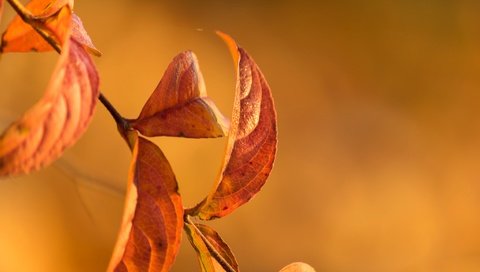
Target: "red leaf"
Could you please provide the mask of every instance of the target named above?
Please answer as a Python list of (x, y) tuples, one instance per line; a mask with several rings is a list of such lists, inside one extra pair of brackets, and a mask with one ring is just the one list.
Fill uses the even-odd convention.
[[(91, 53), (99, 57), (101, 54), (95, 47), (85, 30), (81, 21), (75, 13), (70, 16), (73, 6), (73, 0), (33, 0), (26, 5), (26, 9), (28, 9), (35, 18), (31, 23), (43, 30), (46, 34), (54, 39), (60, 46), (64, 42), (61, 38), (66, 36), (65, 33), (72, 28), (72, 37), (86, 48)], [(51, 51), (52, 47), (30, 25), (23, 21), (18, 14), (9, 25), (2, 37), (2, 44), (0, 48), (0, 52), (26, 52), (33, 51), (40, 52)], [(64, 14), (68, 13), (65, 9), (69, 9), (68, 17)]]
[(85, 131), (92, 117), (97, 101), (99, 80), (97, 72), (90, 57), (77, 41), (70, 39), (66, 44), (48, 85), (47, 90), (42, 99), (30, 109), (18, 120), (9, 126), (0, 137), (0, 176), (15, 175), (29, 172), (48, 165), (60, 156), (66, 148), (72, 146)]
[(228, 126), (228, 121), (223, 116), (212, 101), (207, 96), (203, 77), (199, 69), (197, 58), (192, 52), (186, 51), (176, 56), (167, 69), (160, 82), (146, 103), (137, 119), (130, 122), (132, 126), (146, 136), (176, 136), (194, 138), (221, 137)]
[(276, 152), (277, 135), (276, 114), (270, 88), (259, 68), (245, 50), (238, 46), (232, 38), (225, 34), (219, 33), (228, 45), (235, 61), (237, 74), (237, 84), (231, 123), (224, 164), (220, 176), (213, 192), (193, 209), (187, 211), (189, 215), (196, 215), (207, 220), (224, 216), (230, 213), (238, 207), (247, 202), (262, 188), (272, 168)]
[(238, 264), (232, 252), (228, 246), (213, 228), (203, 224), (196, 224), (192, 222), (185, 223), (185, 229), (191, 244), (194, 248), (197, 254), (202, 271), (225, 271), (222, 269), (215, 268), (221, 265), (216, 263), (216, 261), (213, 257), (211, 252), (214, 251), (223, 259), (224, 263), (230, 267), (235, 271), (239, 271)]
[(130, 169), (125, 209), (122, 223), (118, 238), (109, 267), (108, 271), (146, 271), (150, 272), (163, 271), (168, 271), (172, 265), (178, 252), (183, 224), (183, 208), (176, 180), (170, 165), (161, 150), (153, 143), (139, 136), (137, 131), (131, 131), (128, 136), (133, 152), (133, 157)]

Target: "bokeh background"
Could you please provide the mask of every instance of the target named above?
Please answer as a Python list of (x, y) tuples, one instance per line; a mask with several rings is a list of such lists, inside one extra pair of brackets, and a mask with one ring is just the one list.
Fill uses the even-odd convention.
[[(273, 90), (279, 117), (279, 152), (273, 173), (261, 193), (249, 203), (226, 218), (211, 222), (233, 249), (243, 271), (277, 271), (291, 261), (304, 261), (324, 272), (429, 271), (480, 271), (480, 93), (480, 2), (462, 0), (352, 1), (173, 1), (121, 0), (79, 1), (75, 8), (104, 57), (95, 59), (101, 76), (101, 90), (126, 117), (135, 117), (158, 82), (171, 59), (182, 50), (194, 50), (198, 55), (209, 93), (224, 113), (229, 114), (234, 90), (233, 69), (228, 50), (211, 32), (218, 29), (232, 35), (247, 49), (261, 67)], [(51, 167), (25, 177), (0, 181), (0, 271), (105, 271), (120, 223), (130, 155), (106, 110), (100, 105), (88, 131), (82, 139)], [(38, 54), (3, 54), (0, 63), (0, 120), (2, 129), (41, 97), (57, 58), (54, 53)], [(195, 140), (162, 138), (155, 140), (164, 150), (176, 173), (187, 206), (195, 204), (210, 190), (221, 163), (225, 140)], [(185, 238), (173, 271), (199, 271), (194, 253)], [(1, 25), (2, 31), (14, 14), (7, 6)]]

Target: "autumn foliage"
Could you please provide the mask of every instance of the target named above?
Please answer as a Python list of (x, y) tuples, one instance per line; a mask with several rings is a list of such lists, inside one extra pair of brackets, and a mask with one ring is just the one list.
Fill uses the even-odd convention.
[[(133, 153), (128, 179), (124, 213), (117, 241), (107, 271), (169, 271), (177, 255), (183, 229), (197, 253), (202, 271), (239, 271), (238, 264), (231, 250), (215, 230), (199, 221), (223, 217), (250, 200), (264, 185), (272, 168), (276, 153), (277, 135), (276, 114), (271, 91), (260, 69), (248, 53), (226, 34), (217, 32), (227, 45), (233, 57), (237, 79), (232, 117), (230, 121), (223, 115), (208, 96), (197, 59), (193, 52), (182, 52), (174, 58), (157, 86), (136, 119), (127, 119), (121, 116), (99, 91), (99, 76), (90, 54), (97, 56), (101, 55), (86, 32), (79, 17), (73, 13), (73, 0), (34, 0), (24, 7), (18, 1), (8, 0), (9, 4), (16, 10), (17, 14), (2, 36), (0, 49), (1, 53), (34, 51), (39, 52), (55, 50), (61, 54), (44, 96), (22, 116), (8, 127), (0, 137), (0, 176), (5, 177), (29, 173), (47, 166), (58, 158), (82, 136), (93, 116), (98, 100), (109, 110), (117, 124), (119, 132)], [(145, 137), (160, 136), (200, 138), (228, 137), (222, 169), (211, 192), (195, 207), (184, 209), (178, 189), (177, 180), (167, 159), (159, 147)], [(296, 265), (292, 265), (281, 271), (310, 271)], [(4, 3), (0, 0), (0, 19)]]

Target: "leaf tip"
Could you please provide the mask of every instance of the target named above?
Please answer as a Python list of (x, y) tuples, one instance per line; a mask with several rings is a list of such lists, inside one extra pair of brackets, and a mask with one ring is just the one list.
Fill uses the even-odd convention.
[(240, 56), (239, 55), (238, 49), (239, 49), (238, 45), (234, 39), (229, 35), (221, 31), (216, 30), (218, 31), (214, 32), (226, 43), (234, 60), (234, 63), (237, 68)]
[(103, 54), (101, 54), (103, 53), (96, 48), (94, 47), (88, 47), (86, 48), (88, 52), (97, 57), (102, 57)]

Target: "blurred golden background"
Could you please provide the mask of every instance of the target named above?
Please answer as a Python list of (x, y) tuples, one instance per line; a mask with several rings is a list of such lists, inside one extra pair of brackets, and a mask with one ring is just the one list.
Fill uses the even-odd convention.
[[(276, 164), (268, 183), (257, 197), (228, 217), (212, 222), (234, 251), (243, 271), (277, 271), (291, 261), (305, 261), (321, 272), (480, 271), (480, 123), (476, 120), (480, 114), (480, 1), (346, 1), (161, 1), (105, 0), (101, 1), (77, 1), (75, 8), (103, 57), (95, 59), (100, 73), (102, 91), (125, 116), (134, 118), (158, 82), (171, 59), (180, 51), (190, 49), (197, 53), (210, 95), (225, 114), (229, 115), (234, 86), (233, 68), (227, 48), (211, 32), (218, 29), (230, 34), (255, 58), (272, 87), (279, 117), (279, 151)], [(101, 104), (86, 135), (54, 165), (30, 176), (0, 181), (0, 271), (105, 271), (120, 223), (130, 152), (118, 135), (113, 121)], [(0, 64), (0, 126), (5, 127), (41, 97), (57, 58), (54, 53), (38, 54), (3, 54)], [(196, 204), (210, 189), (221, 163), (224, 140), (195, 140), (162, 138), (155, 140), (164, 150), (176, 173), (186, 206)], [(185, 237), (173, 271), (199, 271), (194, 254)], [(2, 32), (13, 14), (8, 6), (1, 24)]]

